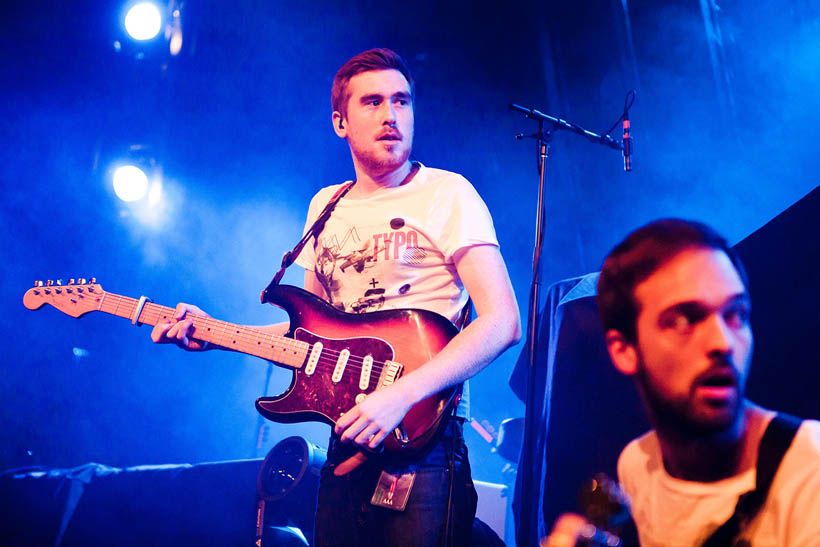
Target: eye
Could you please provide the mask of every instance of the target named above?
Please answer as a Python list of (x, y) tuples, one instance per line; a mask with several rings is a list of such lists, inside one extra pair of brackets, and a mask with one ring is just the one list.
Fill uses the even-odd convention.
[(732, 306), (725, 311), (724, 318), (726, 324), (733, 328), (738, 329), (745, 327), (749, 324), (750, 316), (750, 310), (748, 306), (740, 304), (740, 305)]
[(665, 328), (671, 329), (679, 333), (684, 333), (689, 331), (695, 322), (694, 318), (689, 314), (679, 311), (677, 311), (668, 315), (661, 325)]
[(690, 333), (694, 326), (705, 318), (708, 312), (700, 306), (695, 304), (685, 304), (668, 310), (661, 317), (660, 324), (661, 328), (668, 329), (680, 334), (685, 334)]

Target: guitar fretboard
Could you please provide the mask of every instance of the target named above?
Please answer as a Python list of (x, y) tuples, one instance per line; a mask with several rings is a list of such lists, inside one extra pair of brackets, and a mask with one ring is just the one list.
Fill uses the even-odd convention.
[[(256, 356), (294, 368), (302, 368), (310, 348), (308, 343), (269, 333), (259, 328), (243, 326), (211, 318), (206, 316), (188, 313), (186, 317), (193, 319), (193, 330), (191, 337), (228, 349)], [(140, 300), (111, 293), (105, 292), (100, 300), (99, 311), (127, 319), (133, 320)], [(166, 319), (173, 320), (176, 309), (147, 302), (135, 321), (153, 326)]]

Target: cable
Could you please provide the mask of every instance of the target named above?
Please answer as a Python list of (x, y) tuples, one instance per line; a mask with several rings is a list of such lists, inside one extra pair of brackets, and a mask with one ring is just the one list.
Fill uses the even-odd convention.
[(628, 114), (629, 109), (633, 106), (636, 96), (636, 90), (632, 89), (626, 94), (624, 104), (623, 113), (612, 125), (607, 131), (602, 134), (609, 136), (608, 135), (615, 129), (619, 123), (621, 123)]

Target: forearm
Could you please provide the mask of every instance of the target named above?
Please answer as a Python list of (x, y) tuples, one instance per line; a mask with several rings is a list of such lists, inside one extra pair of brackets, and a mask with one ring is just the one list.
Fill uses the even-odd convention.
[(478, 317), (456, 336), (431, 360), (411, 373), (403, 376), (395, 383), (402, 386), (413, 404), (427, 397), (476, 375), (506, 350), (520, 340), (521, 331), (517, 307), (502, 313), (485, 314)]
[(456, 266), (460, 277), (472, 298), (477, 317), (430, 361), (398, 381), (411, 404), (446, 388), (461, 382), (475, 375), (501, 354), (505, 350), (519, 341), (521, 334), (520, 318), (516, 299), (503, 260), (496, 246), (483, 245), (468, 248), (456, 258)]

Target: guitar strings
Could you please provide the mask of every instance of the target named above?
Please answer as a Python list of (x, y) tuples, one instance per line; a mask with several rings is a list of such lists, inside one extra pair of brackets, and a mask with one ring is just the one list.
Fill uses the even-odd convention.
[[(280, 341), (283, 350), (289, 349), (295, 351), (304, 350), (306, 357), (313, 345), (307, 342), (273, 334), (256, 328), (241, 326), (198, 314), (190, 314), (196, 331), (197, 323), (202, 323), (203, 330), (210, 331), (212, 338), (218, 337), (223, 338), (231, 329), (236, 336), (230, 338), (237, 340), (246, 347), (259, 347), (263, 340), (269, 343), (276, 340)], [(99, 309), (113, 307), (114, 311), (107, 312), (121, 317), (132, 318), (138, 304), (136, 299), (105, 292)], [(140, 318), (146, 318), (142, 322), (154, 325), (159, 322), (159, 317), (173, 317), (174, 308), (147, 302)], [(341, 351), (330, 348), (323, 348), (317, 363), (317, 370), (321, 364), (323, 370), (335, 369)], [(344, 371), (350, 370), (360, 373), (363, 369), (364, 358), (351, 353)], [(377, 382), (387, 362), (374, 359), (371, 366), (371, 375), (376, 376)], [(126, 305), (127, 314), (118, 313), (122, 304)], [(266, 346), (265, 349), (274, 349), (276, 345)], [(218, 328), (224, 329), (220, 336)], [(276, 358), (272, 356), (270, 360), (276, 362)], [(230, 347), (219, 344), (230, 349)]]

